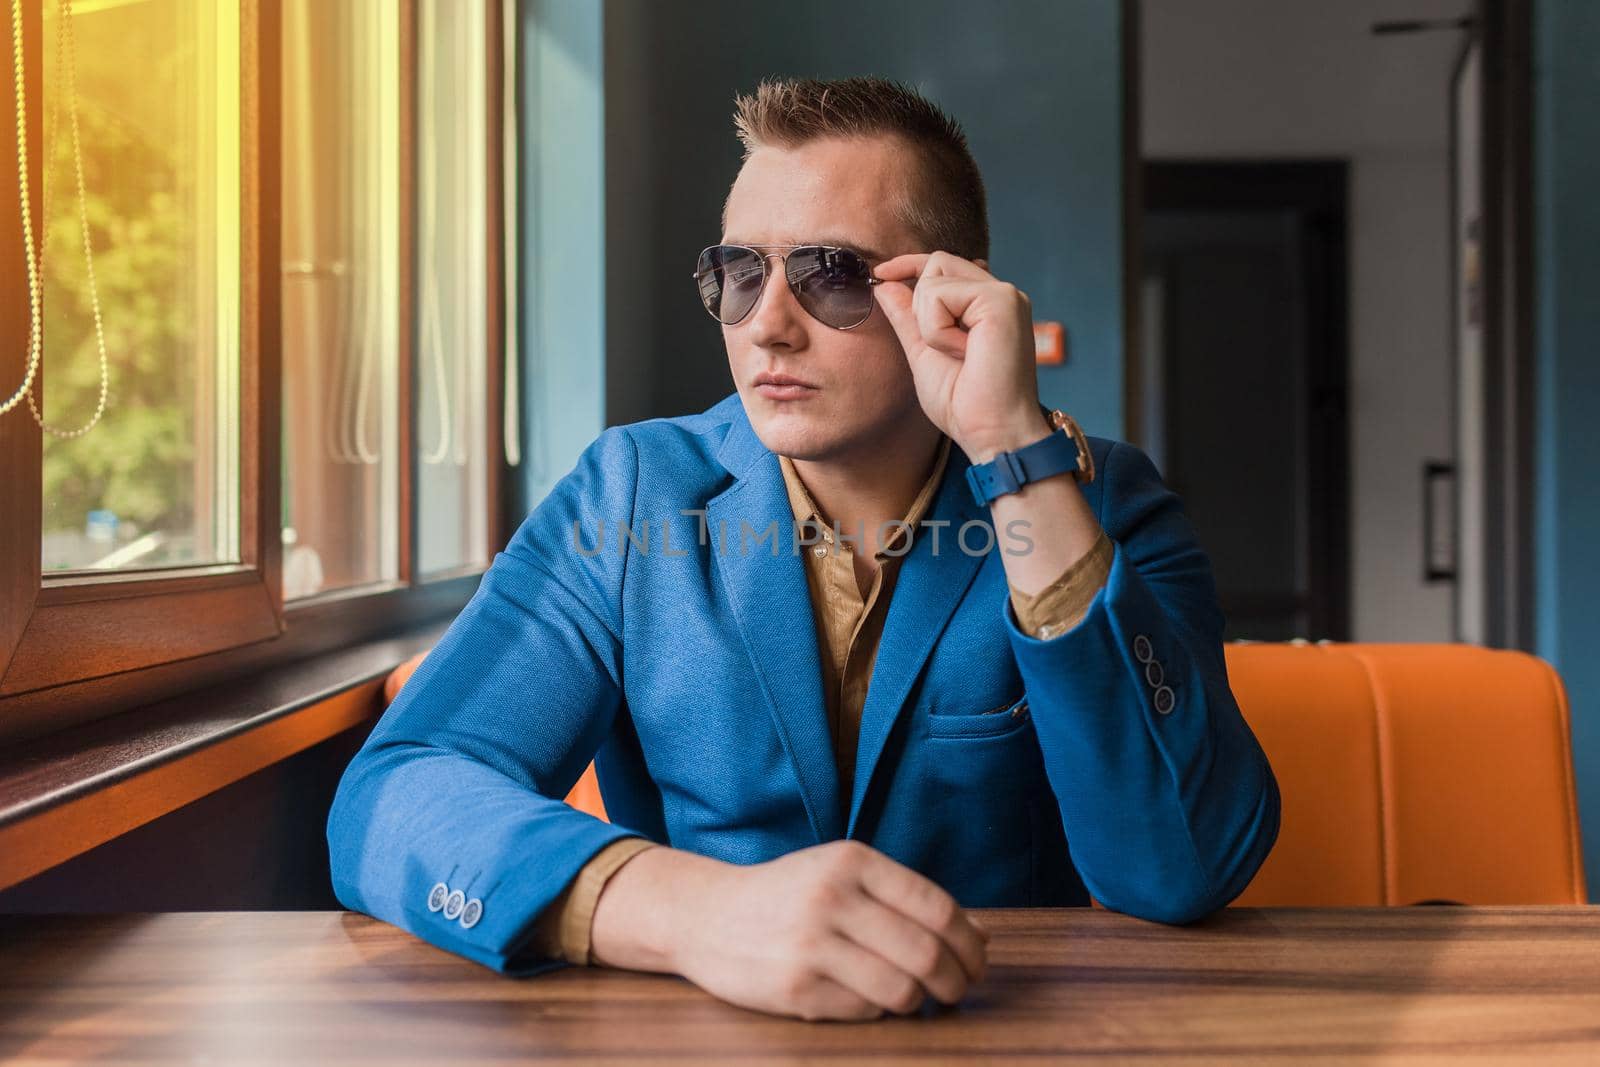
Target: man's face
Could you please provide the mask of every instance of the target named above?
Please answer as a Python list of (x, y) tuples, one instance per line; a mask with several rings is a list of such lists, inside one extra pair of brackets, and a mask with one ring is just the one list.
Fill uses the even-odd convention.
[[(769, 450), (798, 459), (822, 460), (870, 445), (920, 411), (906, 358), (892, 327), (876, 302), (867, 321), (846, 331), (829, 327), (803, 310), (788, 287), (778, 258), (768, 259), (769, 276), (756, 306), (737, 324), (723, 328), (732, 376), (754, 430)], [(748, 245), (830, 244), (850, 247), (864, 254), (872, 266), (896, 255), (924, 250), (893, 209), (907, 192), (904, 183), (914, 164), (909, 148), (894, 140), (827, 138), (792, 149), (760, 147), (746, 160), (729, 195), (722, 243)], [(787, 398), (757, 386), (763, 374), (789, 375), (810, 386)]]

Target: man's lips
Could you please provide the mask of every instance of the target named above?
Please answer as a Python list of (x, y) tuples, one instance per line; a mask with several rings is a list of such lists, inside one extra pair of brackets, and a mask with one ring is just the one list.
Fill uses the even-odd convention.
[(794, 400), (813, 395), (820, 390), (818, 386), (787, 375), (765, 373), (758, 376), (755, 383), (755, 390), (765, 398), (776, 400)]
[(822, 391), (812, 386), (780, 386), (774, 382), (764, 382), (755, 388), (755, 392), (771, 400), (807, 400)]
[(814, 384), (786, 374), (762, 373), (757, 378), (755, 382), (756, 386), (770, 385), (787, 386), (799, 386), (807, 388), (817, 388)]

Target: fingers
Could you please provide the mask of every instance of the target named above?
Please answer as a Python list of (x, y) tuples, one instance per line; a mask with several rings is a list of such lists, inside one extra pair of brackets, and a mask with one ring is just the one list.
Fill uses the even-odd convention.
[(859, 992), (834, 975), (851, 973), (848, 968), (830, 961), (826, 966), (829, 973), (812, 975), (805, 981), (806, 989), (793, 991), (790, 1012), (808, 1021), (829, 1020), (873, 1020), (882, 1016), (887, 1008)]
[(921, 342), (916, 316), (913, 310), (913, 290), (908, 286), (895, 281), (873, 287), (873, 293), (905, 351), (911, 353), (916, 351)]
[(899, 912), (938, 937), (952, 950), (971, 980), (977, 981), (986, 971), (986, 934), (976, 928), (951, 895), (932, 881), (879, 853), (874, 853), (861, 868), (860, 884), (876, 900)]
[(824, 977), (879, 1009), (900, 1014), (915, 1012), (921, 1005), (928, 990), (917, 976), (906, 968), (862, 946), (850, 937), (834, 934), (819, 948), (817, 960)]
[(913, 294), (912, 309), (922, 341), (929, 347), (949, 355), (960, 357), (965, 355), (969, 330), (976, 322), (964, 321), (983, 294), (986, 285), (968, 279), (947, 276), (925, 279)]
[(952, 276), (994, 280), (990, 273), (977, 263), (944, 251), (936, 251), (931, 253), (908, 253), (885, 261), (874, 268), (874, 275), (889, 280), (904, 280), (940, 276)]
[(875, 287), (874, 293), (908, 357), (914, 360), (927, 348), (958, 357), (963, 356), (966, 348), (966, 332), (943, 304), (923, 296), (925, 289), (934, 280), (929, 280), (913, 291), (902, 283), (891, 282)]
[[(852, 896), (841, 908), (836, 917), (837, 931), (873, 956), (887, 962), (897, 972), (915, 978), (920, 988), (947, 1004), (955, 1004), (966, 994), (969, 983), (982, 975), (969, 975), (961, 961), (941, 937), (906, 916), (865, 894)], [(893, 1010), (909, 1010), (885, 1004)]]
[(987, 316), (1019, 320), (1019, 328), (1032, 319), (1028, 297), (1011, 284), (999, 281), (976, 263), (943, 252), (906, 254), (881, 263), (873, 272), (886, 282), (875, 287), (873, 292), (908, 356), (914, 357), (927, 348), (960, 359), (966, 355), (969, 331)]

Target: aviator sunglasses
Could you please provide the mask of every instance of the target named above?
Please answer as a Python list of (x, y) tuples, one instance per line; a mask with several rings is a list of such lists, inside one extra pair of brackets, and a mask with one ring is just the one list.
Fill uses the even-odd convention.
[(700, 253), (694, 274), (702, 303), (710, 315), (725, 326), (740, 323), (757, 304), (769, 272), (768, 259), (775, 256), (782, 260), (788, 285), (800, 306), (814, 318), (835, 329), (847, 330), (869, 319), (875, 302), (871, 288), (883, 281), (874, 277), (865, 257), (842, 246), (814, 245), (709, 246)]

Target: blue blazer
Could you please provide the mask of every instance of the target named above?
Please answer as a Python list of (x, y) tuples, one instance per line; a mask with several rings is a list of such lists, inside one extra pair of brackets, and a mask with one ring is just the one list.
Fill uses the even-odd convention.
[[(342, 777), (327, 825), (333, 885), (340, 902), (507, 974), (529, 974), (564, 965), (527, 950), (532, 923), (596, 852), (630, 834), (744, 865), (843, 837), (859, 839), (943, 886), (964, 906), (1087, 905), (1090, 893), (1109, 908), (1161, 923), (1188, 923), (1226, 904), (1245, 888), (1276, 840), (1281, 803), (1272, 770), (1229, 690), (1213, 574), (1189, 520), (1145, 453), (1126, 443), (1089, 437), (1099, 476), (1082, 490), (1116, 547), (1108, 581), (1079, 625), (1047, 641), (1022, 633), (1011, 610), (1000, 551), (1018, 543), (961, 524), (990, 517), (970, 496), (963, 452), (954, 447), (927, 521), (950, 525), (921, 529), (901, 565), (863, 710), (853, 791), (843, 796), (833, 756), (808, 589), (778, 459), (755, 435), (736, 392), (702, 413), (606, 429), (496, 555), (475, 594), (387, 710)], [(593, 757), (610, 823), (570, 807), (562, 800)]]

